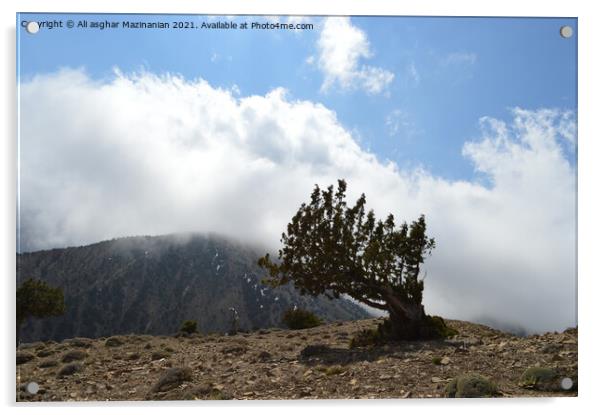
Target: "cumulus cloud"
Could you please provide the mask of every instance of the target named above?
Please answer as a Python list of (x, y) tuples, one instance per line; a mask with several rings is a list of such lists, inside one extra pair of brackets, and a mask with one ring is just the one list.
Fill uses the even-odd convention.
[(397, 218), (411, 220), (424, 212), (431, 235), (437, 239), (437, 247), (425, 265), (426, 277), (425, 303), (428, 312), (461, 319), (492, 319), (536, 331), (562, 329), (575, 323), (575, 268), (576, 264), (575, 169), (568, 161), (575, 138), (574, 113), (546, 109), (534, 111), (514, 108), (511, 121), (482, 118), (482, 136), (465, 144), (463, 152), (480, 176), (476, 181), (450, 181), (423, 170), (406, 171), (363, 150), (338, 120), (335, 112), (316, 102), (293, 100), (284, 89), (276, 89), (264, 95), (236, 96), (229, 90), (213, 87), (203, 80), (188, 81), (176, 76), (144, 73), (135, 75), (116, 74), (112, 79), (97, 81), (78, 70), (66, 70), (36, 77), (21, 84), (20, 222), (22, 251), (82, 244), (120, 236), (188, 231), (215, 232), (276, 249), (280, 233), (316, 183), (325, 187), (340, 178), (347, 179), (352, 200), (365, 191), (369, 204), (381, 217), (391, 211)]
[(321, 88), (323, 92), (335, 87), (345, 90), (360, 88), (370, 94), (376, 94), (383, 93), (394, 78), (394, 74), (388, 70), (378, 67), (363, 64), (359, 65), (361, 59), (370, 59), (373, 55), (370, 49), (370, 44), (365, 32), (352, 24), (349, 17), (329, 17), (324, 20), (317, 44), (319, 55), (317, 61), (318, 66), (325, 76)]

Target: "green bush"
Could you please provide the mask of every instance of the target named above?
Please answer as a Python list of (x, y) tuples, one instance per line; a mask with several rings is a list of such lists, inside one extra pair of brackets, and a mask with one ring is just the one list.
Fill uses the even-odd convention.
[(296, 330), (310, 328), (318, 326), (324, 323), (323, 321), (313, 313), (309, 311), (301, 309), (290, 309), (285, 312), (283, 316), (282, 321), (288, 328), (292, 330)]
[(491, 397), (497, 395), (497, 386), (490, 380), (478, 374), (465, 374), (452, 379), (445, 388), (445, 397), (450, 398), (468, 398)]
[(436, 316), (426, 316), (428, 322), (439, 334), (443, 338), (450, 338), (460, 333), (457, 330), (447, 325), (442, 317)]
[(180, 333), (181, 332), (189, 334), (196, 333), (197, 331), (197, 322), (194, 320), (185, 320), (182, 324), (180, 329)]
[(560, 385), (560, 377), (555, 369), (543, 367), (530, 367), (523, 372), (519, 384), (521, 387), (544, 391), (557, 391), (561, 390)]

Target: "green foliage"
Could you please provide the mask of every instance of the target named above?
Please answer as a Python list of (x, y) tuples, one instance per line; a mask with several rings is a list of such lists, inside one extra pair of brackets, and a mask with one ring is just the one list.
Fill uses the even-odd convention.
[(31, 317), (36, 318), (42, 318), (62, 315), (65, 311), (65, 307), (63, 291), (59, 288), (52, 287), (40, 280), (28, 279), (16, 290), (16, 307), (17, 333), (19, 333), (20, 327), (25, 320)]
[(554, 369), (545, 367), (530, 367), (524, 371), (519, 382), (520, 387), (545, 391), (554, 391), (561, 390), (560, 385), (560, 376)]
[(323, 321), (313, 313), (309, 311), (301, 309), (294, 309), (290, 308), (283, 315), (282, 321), (289, 329), (294, 330), (305, 329), (319, 326), (319, 325), (323, 324)]
[(445, 322), (444, 319), (438, 316), (426, 316), (428, 324), (436, 330), (440, 337), (445, 338), (449, 338), (459, 334), (458, 330), (448, 326)]
[(436, 365), (441, 365), (442, 363), (442, 358), (440, 357), (433, 357), (432, 359), (432, 363)]
[(180, 330), (180, 332), (191, 334), (197, 332), (197, 322), (194, 320), (185, 320), (182, 324)]
[(324, 192), (316, 185), (309, 203), (303, 203), (288, 225), (281, 239), (284, 248), (279, 250), (278, 261), (273, 262), (268, 254), (258, 260), (258, 264), (266, 270), (269, 275), (263, 280), (274, 286), (292, 283), (303, 294), (318, 295), (323, 294), (329, 298), (339, 298), (343, 293), (369, 306), (389, 312), (394, 326), (390, 333), (392, 337), (409, 339), (434, 334), (424, 332), (421, 327), (428, 324), (422, 305), (424, 282), (419, 276), (421, 264), (435, 246), (434, 239), (427, 237), (425, 217), (421, 216), (409, 225), (405, 222), (397, 227), (393, 215), (389, 214), (384, 221), (377, 220), (373, 211), (366, 211), (366, 197), (362, 194), (353, 207), (348, 207), (345, 197), (347, 183), (339, 179), (337, 192), (331, 185)]
[(457, 377), (451, 380), (446, 387), (444, 393), (446, 398), (468, 398), (491, 397), (497, 395), (497, 386), (490, 380), (478, 374), (466, 374)]

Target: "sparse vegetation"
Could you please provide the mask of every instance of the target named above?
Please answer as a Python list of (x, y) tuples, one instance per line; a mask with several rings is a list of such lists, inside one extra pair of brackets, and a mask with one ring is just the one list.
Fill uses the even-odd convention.
[[(17, 352), (34, 354), (39, 350), (54, 350), (56, 354), (45, 360), (37, 357), (17, 366), (17, 399), (21, 401), (162, 400), (203, 399), (263, 399), (417, 398), (443, 396), (466, 397), (513, 396), (575, 396), (577, 392), (577, 338), (574, 334), (552, 333), (520, 338), (475, 324), (457, 321), (446, 322), (463, 333), (453, 340), (420, 342), (380, 342), (378, 326), (382, 319), (371, 319), (323, 325), (300, 332), (265, 330), (264, 334), (252, 333), (247, 337), (226, 335), (205, 337), (197, 344), (192, 344), (187, 338), (170, 336), (145, 336), (144, 341), (139, 341), (130, 335), (118, 336), (126, 342), (119, 348), (104, 347), (105, 339), (91, 339), (90, 348), (75, 348), (70, 341), (26, 344), (26, 350)], [(347, 348), (349, 338), (360, 332), (370, 333), (377, 343), (363, 347)], [(553, 383), (554, 388), (541, 387), (541, 370), (553, 370), (565, 383)], [(150, 391), (171, 368), (190, 368), (191, 378), (185, 373), (161, 381), (155, 392)], [(555, 362), (552, 355), (540, 353), (547, 344), (561, 344), (561, 360)], [(72, 353), (89, 354), (84, 360), (62, 363), (61, 358)], [(31, 381), (37, 382), (45, 392), (28, 394), (24, 385)], [(521, 372), (516, 367), (527, 368), (524, 386), (519, 385)], [(470, 341), (482, 338), (489, 332), (494, 334), (481, 342)], [(170, 354), (163, 349), (168, 347), (176, 352)], [(297, 334), (294, 338), (286, 338), (290, 332)]]
[(293, 330), (297, 330), (310, 328), (319, 326), (319, 325), (323, 324), (323, 321), (313, 313), (307, 310), (299, 309), (293, 309), (289, 309), (283, 314), (282, 321), (289, 329)]
[(197, 322), (194, 320), (185, 320), (182, 324), (180, 328), (180, 332), (184, 333), (189, 334), (197, 333)]

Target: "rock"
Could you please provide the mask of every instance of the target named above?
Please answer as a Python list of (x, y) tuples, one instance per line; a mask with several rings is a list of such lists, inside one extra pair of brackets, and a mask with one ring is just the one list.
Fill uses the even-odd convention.
[(163, 351), (156, 351), (151, 354), (151, 360), (153, 361), (162, 359), (167, 358), (170, 356), (170, 353)]
[(519, 386), (526, 388), (544, 391), (561, 391), (561, 378), (555, 369), (544, 367), (530, 367), (523, 372), (519, 382)]
[(440, 365), (448, 365), (451, 361), (449, 357), (446, 356), (442, 358), (440, 363), (442, 364)]
[(93, 345), (93, 340), (88, 338), (80, 337), (75, 337), (77, 338), (68, 339), (62, 342), (68, 344), (69, 346), (83, 348), (89, 348)]
[(35, 355), (29, 352), (17, 352), (16, 355), (16, 364), (19, 365), (26, 363), (34, 359), (35, 359)]
[(54, 367), (58, 366), (58, 361), (54, 359), (47, 359), (42, 361), (41, 361), (38, 366), (40, 368), (45, 368)]
[(70, 376), (77, 372), (81, 371), (82, 367), (83, 367), (81, 363), (70, 363), (66, 365), (65, 365), (61, 368), (57, 374), (57, 377), (63, 377)]
[(182, 384), (183, 382), (192, 380), (192, 369), (185, 367), (177, 367), (173, 368), (170, 368), (163, 372), (159, 378), (156, 384), (152, 387), (151, 392), (155, 393), (160, 392), (164, 392), (172, 389)]
[(465, 374), (452, 379), (445, 388), (444, 396), (448, 398), (468, 398), (491, 397), (497, 394), (497, 388), (495, 384), (488, 379), (478, 374)]
[(272, 356), (269, 352), (265, 351), (261, 351), (257, 356), (257, 359), (262, 362), (264, 362), (269, 361), (272, 357)]
[(56, 351), (51, 349), (43, 349), (39, 351), (38, 351), (36, 355), (36, 356), (41, 357), (47, 357), (56, 353)]
[(105, 344), (105, 346), (110, 347), (117, 347), (122, 345), (125, 343), (123, 339), (121, 337), (115, 336), (113, 336), (106, 339)]
[(557, 354), (562, 348), (562, 346), (558, 344), (552, 343), (544, 345), (541, 349), (541, 353), (550, 354)]
[(222, 351), (223, 354), (230, 354), (239, 355), (244, 354), (247, 352), (247, 348), (245, 346), (239, 345), (231, 345), (233, 346), (228, 346), (223, 348)]
[(446, 382), (444, 381), (446, 380), (439, 377), (434, 376), (431, 378), (431, 382), (436, 383)]
[(64, 363), (69, 363), (74, 361), (83, 360), (88, 357), (88, 353), (85, 352), (80, 350), (71, 350), (73, 351), (69, 351), (64, 354), (61, 360)]

